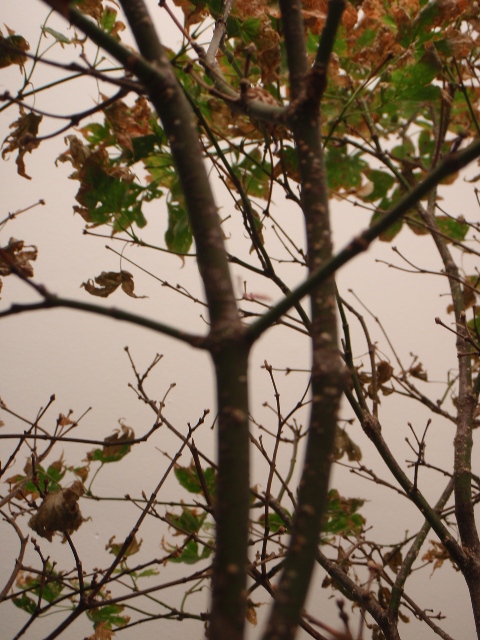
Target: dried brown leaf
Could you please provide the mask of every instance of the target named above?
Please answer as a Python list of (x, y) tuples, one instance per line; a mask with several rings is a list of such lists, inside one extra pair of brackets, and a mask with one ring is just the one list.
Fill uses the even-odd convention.
[(78, 0), (78, 8), (84, 13), (91, 16), (99, 22), (102, 17), (104, 10), (103, 4), (102, 0)]
[[(138, 540), (135, 535), (132, 541), (131, 541), (123, 555), (123, 557), (130, 556), (135, 554), (139, 552), (143, 541), (142, 539)], [(119, 543), (114, 542), (116, 536), (112, 536), (107, 544), (105, 548), (110, 553), (116, 556), (119, 554), (123, 546), (123, 542)]]
[(385, 564), (393, 570), (395, 574), (397, 574), (403, 560), (402, 554), (399, 548), (385, 554), (384, 558)]
[(112, 294), (119, 286), (128, 296), (135, 298), (144, 298), (147, 296), (139, 296), (134, 293), (134, 283), (132, 274), (123, 270), (119, 272), (103, 272), (93, 280), (91, 279), (81, 285), (86, 291), (92, 295), (105, 298)]
[(20, 69), (23, 70), (23, 66), (28, 57), (23, 54), (30, 49), (29, 43), (24, 38), (6, 25), (5, 26), (8, 33), (8, 37), (4, 37), (0, 29), (0, 68), (4, 68), (14, 64), (19, 65)]
[(105, 116), (112, 128), (117, 141), (120, 146), (133, 152), (132, 138), (147, 135), (151, 132), (150, 124), (151, 112), (148, 102), (143, 96), (140, 96), (132, 107), (127, 106), (124, 102), (119, 100), (104, 110)]
[(31, 261), (35, 261), (37, 257), (38, 253), (37, 247), (33, 245), (26, 246), (23, 240), (18, 240), (14, 238), (10, 238), (9, 243), (0, 249), (0, 276), (6, 276), (12, 273), (16, 269), (22, 277), (29, 278), (33, 277), (34, 271)]
[(106, 622), (100, 621), (95, 627), (94, 634), (84, 640), (110, 640), (114, 637), (114, 633), (111, 628), (108, 627)]
[(458, 568), (451, 558), (450, 554), (448, 552), (441, 542), (434, 540), (430, 540), (430, 547), (426, 553), (422, 556), (422, 560), (427, 562), (433, 564), (432, 573), (437, 569), (441, 567), (445, 561), (450, 561), (454, 569), (458, 571)]
[(134, 429), (126, 425), (122, 424), (120, 429), (116, 429), (112, 435), (104, 439), (104, 443), (103, 452), (105, 456), (113, 456), (120, 452), (124, 446), (124, 441), (129, 441), (135, 438), (135, 434)]
[(24, 157), (27, 152), (30, 153), (41, 144), (37, 139), (39, 125), (43, 117), (32, 112), (25, 113), (24, 107), (20, 107), (20, 115), (18, 119), (9, 126), (13, 130), (5, 139), (2, 144), (2, 158), (6, 159), (6, 156), (16, 150), (18, 150), (18, 154), (16, 160), (18, 174), (23, 177), (30, 180), (32, 178), (27, 175), (25, 167)]
[(257, 618), (256, 609), (257, 605), (250, 600), (247, 601), (246, 617), (247, 621), (253, 625), (254, 626), (258, 625), (257, 624)]
[(48, 494), (44, 499), (38, 510), (30, 519), (28, 525), (40, 536), (52, 541), (53, 535), (57, 531), (70, 534), (77, 530), (84, 521), (78, 504), (78, 500), (84, 492), (83, 484), (79, 481), (75, 481), (71, 486), (54, 493)]
[(393, 367), (386, 361), (380, 361), (377, 365), (377, 379), (379, 384), (382, 384), (386, 382), (391, 379), (393, 372)]
[(414, 366), (411, 367), (408, 371), (413, 377), (426, 381), (428, 380), (427, 372), (424, 371), (422, 363), (419, 363)]

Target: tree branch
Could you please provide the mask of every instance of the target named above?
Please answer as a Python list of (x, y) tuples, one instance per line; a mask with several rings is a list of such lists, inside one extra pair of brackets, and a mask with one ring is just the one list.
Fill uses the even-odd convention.
[(312, 290), (359, 254), (366, 251), (374, 240), (398, 220), (413, 206), (445, 178), (458, 171), (480, 156), (480, 139), (469, 145), (466, 149), (447, 156), (425, 179), (406, 194), (379, 220), (356, 237), (342, 250), (319, 267), (301, 284), (260, 318), (251, 324), (247, 332), (249, 339), (254, 341), (296, 303), (311, 292)]

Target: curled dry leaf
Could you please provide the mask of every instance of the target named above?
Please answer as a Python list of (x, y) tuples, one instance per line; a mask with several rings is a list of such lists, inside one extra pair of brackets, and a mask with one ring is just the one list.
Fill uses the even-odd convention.
[(393, 367), (386, 361), (380, 361), (377, 365), (377, 378), (379, 383), (382, 384), (386, 382), (391, 379), (393, 372)]
[(412, 376), (421, 380), (426, 381), (428, 380), (428, 376), (426, 371), (424, 371), (422, 363), (418, 363), (410, 368), (407, 372)]
[[(8, 245), (0, 248), (0, 276), (6, 276), (12, 273), (13, 268), (17, 270), (22, 277), (29, 278), (34, 276), (34, 270), (31, 261), (35, 261), (38, 254), (37, 246), (26, 246), (23, 240), (17, 240), (14, 238), (10, 238)], [(0, 293), (2, 288), (2, 282), (0, 279)]]
[(134, 283), (132, 274), (123, 270), (119, 272), (103, 272), (92, 280), (91, 279), (81, 285), (86, 291), (92, 295), (106, 298), (116, 290), (120, 286), (125, 293), (131, 297), (136, 298), (144, 298), (148, 296), (140, 296), (134, 293)]
[(335, 461), (339, 460), (346, 454), (349, 461), (360, 461), (362, 458), (362, 453), (360, 447), (355, 443), (353, 441), (344, 429), (336, 428), (333, 452), (332, 451), (332, 456)]
[(120, 460), (131, 451), (131, 444), (125, 444), (127, 443), (135, 438), (134, 430), (129, 426), (122, 424), (120, 429), (116, 429), (112, 435), (104, 439), (104, 444), (103, 449), (96, 449), (87, 453), (87, 461), (99, 461), (103, 463), (115, 462)]
[(422, 556), (422, 560), (427, 562), (433, 564), (432, 573), (437, 569), (442, 567), (443, 563), (446, 561), (450, 561), (454, 569), (458, 571), (458, 567), (453, 561), (450, 555), (447, 550), (441, 542), (433, 540), (430, 540), (430, 547), (426, 553)]
[(38, 510), (30, 519), (28, 524), (38, 535), (52, 541), (53, 534), (57, 531), (70, 534), (77, 530), (84, 521), (78, 504), (78, 500), (84, 492), (83, 484), (79, 481), (75, 481), (71, 486), (54, 493), (48, 494), (44, 499)]
[(106, 622), (101, 622), (95, 626), (94, 634), (85, 639), (87, 640), (109, 640), (113, 637), (114, 633), (111, 629)]
[(84, 13), (94, 18), (95, 20), (100, 21), (105, 10), (103, 4), (102, 0), (79, 0), (77, 4), (80, 10)]
[(29, 43), (22, 36), (17, 34), (6, 25), (5, 26), (8, 32), (8, 36), (5, 38), (0, 30), (0, 68), (4, 68), (15, 64), (19, 65), (21, 71), (28, 57), (23, 54), (30, 49)]
[(148, 102), (145, 97), (140, 96), (132, 107), (127, 106), (123, 101), (119, 100), (104, 110), (105, 116), (111, 127), (119, 145), (133, 153), (133, 138), (141, 136), (145, 136), (151, 133), (150, 122), (152, 115)]
[(43, 116), (39, 116), (32, 112), (26, 113), (23, 107), (20, 107), (20, 117), (10, 125), (11, 132), (4, 140), (2, 146), (4, 148), (2, 152), (2, 159), (17, 149), (18, 153), (16, 160), (18, 174), (23, 177), (30, 180), (31, 178), (26, 172), (24, 157), (27, 152), (31, 153), (40, 144), (37, 138), (38, 129)]
[[(124, 552), (122, 557), (124, 558), (135, 554), (139, 552), (143, 541), (142, 539), (138, 540), (135, 535)], [(120, 553), (123, 547), (123, 542), (118, 543), (114, 542), (116, 536), (112, 536), (104, 549), (108, 550), (112, 554), (116, 556)]]
[(0, 255), (0, 275), (3, 276), (9, 275), (12, 271), (12, 266), (16, 268), (23, 277), (31, 277), (35, 274), (30, 261), (35, 261), (38, 254), (37, 246), (26, 246), (23, 240), (18, 240), (12, 237), (7, 245), (1, 248)]
[(257, 624), (257, 618), (256, 609), (259, 605), (254, 603), (249, 599), (247, 602), (246, 618), (248, 622), (254, 626), (258, 625)]

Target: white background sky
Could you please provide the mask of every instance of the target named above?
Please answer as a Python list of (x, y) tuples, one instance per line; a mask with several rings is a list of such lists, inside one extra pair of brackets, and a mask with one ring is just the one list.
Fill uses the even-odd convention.
[[(64, 309), (13, 316), (0, 321), (0, 396), (11, 409), (31, 419), (54, 392), (57, 401), (43, 424), (52, 427), (58, 414), (74, 409), (76, 418), (90, 406), (94, 408), (81, 423), (81, 436), (103, 438), (111, 433), (122, 417), (140, 435), (148, 431), (153, 421), (151, 413), (137, 401), (126, 385), (134, 379), (123, 347), (129, 346), (140, 371), (145, 368), (157, 352), (165, 355), (151, 379), (151, 394), (159, 399), (173, 381), (177, 385), (168, 398), (166, 415), (184, 433), (188, 422), (194, 424), (206, 408), (213, 409), (211, 366), (204, 354), (145, 329)], [(64, 149), (62, 135), (25, 158), (31, 182), (17, 176), (13, 156), (0, 164), (0, 190), (2, 197), (0, 219), (43, 198), (46, 203), (0, 229), (0, 246), (4, 246), (12, 235), (40, 248), (34, 276), (53, 292), (92, 302), (79, 284), (105, 270), (120, 270), (118, 257), (104, 249), (106, 243), (121, 250), (121, 243), (82, 236), (83, 221), (71, 212), (78, 183), (68, 180), (70, 165), (55, 167), (54, 160)], [(454, 339), (433, 322), (437, 315), (447, 322), (447, 283), (439, 276), (409, 276), (374, 262), (377, 258), (398, 263), (389, 244), (378, 243), (365, 255), (359, 257), (337, 276), (341, 293), (351, 302), (350, 287), (381, 320), (405, 365), (410, 362), (410, 352), (418, 354), (432, 380), (445, 381), (447, 369), (455, 367)], [(405, 530), (420, 526), (421, 520), (405, 500), (383, 492), (338, 468), (332, 482), (344, 495), (368, 498), (363, 512), (374, 529), (371, 537), (386, 542), (399, 539)], [(454, 638), (474, 638), (466, 589), (458, 575), (446, 567), (429, 578), (429, 568), (420, 573), (407, 590), (420, 606), (449, 614), (443, 626)], [(148, 447), (133, 451), (122, 463), (104, 473), (97, 486), (102, 495), (150, 494), (167, 462), (161, 451), (175, 452), (176, 441), (162, 429)], [(275, 428), (275, 419), (261, 403), (275, 401), (266, 373), (260, 368), (265, 359), (275, 367), (305, 368), (308, 364), (307, 344), (281, 329), (271, 330), (255, 348), (252, 357), (252, 411), (258, 420)], [(193, 331), (205, 331), (200, 308), (126, 264), (122, 267), (134, 273), (137, 293), (149, 298), (133, 300), (118, 291), (106, 302)], [(82, 501), (84, 516), (91, 516), (74, 538), (87, 563), (105, 562), (104, 545), (114, 533), (119, 540), (129, 532), (136, 514), (133, 510), (127, 516), (120, 505)], [(386, 440), (401, 461), (413, 458), (405, 440), (409, 420), (421, 435), (428, 416), (424, 409), (389, 398), (380, 409)], [(156, 251), (129, 249), (124, 254), (172, 285), (179, 283), (202, 295), (192, 260), (183, 269), (179, 259)], [(0, 21), (25, 36), (34, 50), (46, 9), (38, 0), (2, 0)], [(38, 95), (36, 106), (61, 113), (72, 113), (93, 105), (98, 93), (92, 80)], [(369, 222), (369, 213), (333, 200), (334, 241), (338, 249)], [(453, 426), (434, 417), (427, 452), (430, 462), (449, 467), (452, 459)], [(406, 229), (395, 242), (414, 263), (432, 270), (440, 267), (429, 238), (417, 237)], [(453, 212), (478, 221), (478, 207), (471, 186), (460, 181), (444, 195)], [(9, 574), (18, 545), (5, 523), (1, 523), (0, 577)], [(278, 374), (277, 379), (285, 408), (293, 406), (306, 379), (302, 376)], [(278, 195), (276, 214), (293, 235), (301, 239), (300, 212)], [(5, 278), (1, 306), (36, 298), (31, 290), (11, 277)], [(310, 599), (312, 614), (337, 626), (335, 608), (324, 603), (330, 592), (315, 589)], [(148, 217), (148, 239), (162, 245), (166, 224), (166, 212), (162, 203)], [(373, 466), (383, 478), (389, 476), (356, 425), (349, 432), (362, 448), (367, 466)], [(198, 628), (162, 621), (161, 637), (198, 637)], [(17, 67), (0, 70), (0, 90), (14, 93), (22, 79)], [(2, 615), (3, 638), (11, 638), (25, 615), (12, 608)], [(176, 40), (176, 33), (154, 1), (149, 3), (165, 42)], [(402, 639), (418, 640), (434, 637), (430, 631), (413, 623), (402, 628)], [(69, 550), (57, 540), (41, 542), (44, 553), (69, 559)], [(214, 443), (210, 420), (196, 439), (202, 449), (213, 455)], [(151, 527), (140, 533), (149, 549), (156, 545), (161, 556), (160, 539), (164, 532)], [(424, 475), (432, 479), (422, 488), (433, 501), (445, 486), (442, 477)], [(131, 640), (140, 632), (147, 640), (159, 634), (155, 623), (119, 635), (124, 640)], [(278, 293), (265, 282), (248, 276), (248, 290), (278, 297)], [(0, 114), (0, 139), (4, 138), (18, 111), (14, 107)], [(89, 447), (64, 448), (67, 461), (77, 465)], [(72, 640), (90, 632), (88, 625), (80, 625), (63, 636)], [(57, 72), (42, 66), (34, 83), (38, 86)], [(237, 215), (218, 188), (222, 215)], [(372, 335), (384, 350), (389, 350), (378, 328), (369, 320)], [(59, 52), (61, 60), (73, 61), (79, 52), (69, 48)], [(13, 444), (0, 440), (0, 457), (4, 462)], [(4, 433), (20, 426), (3, 415)], [(232, 268), (240, 293), (244, 274)], [(282, 268), (291, 285), (300, 280), (300, 271), (291, 276)], [(252, 475), (265, 473), (262, 464), (256, 459)], [(228, 242), (232, 251), (240, 245), (235, 234)], [(168, 486), (169, 500), (178, 491), (173, 481)], [(65, 24), (55, 19), (50, 25), (66, 32)], [(239, 223), (230, 223), (231, 231), (243, 235)], [(353, 328), (357, 345), (362, 344), (360, 332)], [(37, 640), (38, 631), (24, 637)], [(58, 126), (47, 122), (45, 132)], [(345, 406), (343, 417), (352, 416)], [(252, 638), (261, 632), (252, 628)]]

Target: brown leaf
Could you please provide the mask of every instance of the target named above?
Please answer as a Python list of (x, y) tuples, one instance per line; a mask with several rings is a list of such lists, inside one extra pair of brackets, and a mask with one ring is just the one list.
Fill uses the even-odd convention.
[(122, 424), (120, 429), (116, 429), (112, 435), (104, 439), (104, 443), (103, 452), (105, 456), (114, 456), (122, 450), (123, 444), (125, 442), (135, 438), (134, 429), (126, 425)]
[(62, 414), (60, 414), (57, 420), (58, 427), (59, 426), (69, 426), (75, 424), (75, 421), (71, 420), (69, 417)]
[[(122, 557), (125, 557), (133, 555), (139, 552), (142, 544), (143, 540), (138, 541), (135, 535), (133, 539), (130, 543), (127, 548)], [(115, 537), (116, 536), (112, 536), (106, 546), (105, 549), (109, 551), (112, 555), (118, 556), (123, 546), (123, 542), (119, 543), (114, 543)]]
[(84, 492), (83, 484), (79, 481), (75, 481), (71, 486), (57, 492), (49, 494), (45, 497), (37, 512), (30, 519), (28, 525), (40, 536), (52, 541), (53, 534), (57, 531), (71, 534), (79, 528), (84, 521), (78, 504), (78, 500)]
[(430, 547), (428, 551), (422, 556), (422, 560), (433, 564), (432, 573), (443, 565), (444, 561), (446, 560), (451, 562), (454, 569), (458, 571), (458, 568), (451, 558), (450, 554), (448, 552), (441, 542), (433, 540), (430, 540)]
[(13, 130), (5, 139), (2, 144), (2, 158), (5, 158), (10, 153), (18, 149), (18, 154), (16, 160), (18, 174), (27, 179), (32, 179), (26, 173), (24, 157), (27, 152), (31, 153), (33, 149), (37, 148), (40, 143), (37, 139), (38, 128), (43, 116), (34, 114), (33, 112), (25, 113), (24, 107), (20, 107), (20, 115), (18, 119), (9, 126)]
[(395, 574), (397, 574), (403, 560), (402, 554), (399, 548), (397, 548), (392, 551), (385, 554), (384, 559), (385, 563), (393, 570)]
[(100, 21), (102, 17), (104, 10), (103, 4), (102, 0), (78, 0), (77, 4), (79, 9), (84, 13), (94, 18), (95, 20)]
[(139, 296), (134, 293), (134, 283), (132, 274), (126, 271), (122, 271), (118, 272), (103, 272), (92, 280), (91, 279), (81, 285), (86, 291), (92, 295), (105, 298), (110, 295), (120, 286), (125, 293), (131, 297), (136, 298), (144, 298), (148, 296)]
[(380, 586), (378, 592), (378, 599), (379, 603), (383, 608), (387, 608), (388, 604), (390, 600), (391, 592), (389, 588), (384, 586)]
[(349, 436), (345, 430), (337, 427), (335, 433), (334, 448), (333, 446), (332, 456), (333, 460), (338, 461), (346, 454), (350, 462), (351, 461), (358, 461), (362, 459), (362, 453), (360, 448)]
[(391, 379), (393, 372), (393, 367), (386, 361), (380, 361), (377, 365), (377, 379), (379, 384), (382, 384), (386, 382)]
[(428, 380), (427, 372), (424, 371), (422, 363), (419, 363), (414, 366), (411, 367), (408, 371), (413, 377), (426, 381)]
[(30, 48), (29, 43), (22, 36), (17, 34), (6, 25), (5, 26), (9, 35), (5, 38), (0, 30), (0, 68), (4, 68), (16, 64), (23, 70), (23, 66), (27, 59), (23, 52), (28, 51)]
[(258, 606), (249, 599), (247, 602), (246, 617), (247, 621), (253, 625), (254, 626), (258, 625), (257, 624), (257, 620), (256, 607)]
[(100, 621), (95, 627), (94, 634), (84, 640), (111, 640), (114, 634), (111, 628), (109, 628), (107, 622)]
[(38, 253), (37, 247), (32, 245), (26, 247), (23, 241), (11, 237), (8, 244), (0, 249), (0, 276), (6, 276), (12, 273), (13, 269), (16, 269), (20, 275), (26, 278), (31, 278), (34, 274), (34, 269), (30, 262), (36, 260)]
[(132, 107), (127, 106), (123, 101), (119, 100), (104, 110), (105, 116), (112, 128), (115, 136), (119, 145), (133, 152), (132, 138), (148, 135), (151, 131), (150, 125), (151, 111), (147, 100), (141, 95)]
[(90, 471), (89, 465), (86, 465), (82, 467), (77, 467), (73, 469), (73, 473), (80, 478), (80, 479), (84, 484), (87, 479)]

